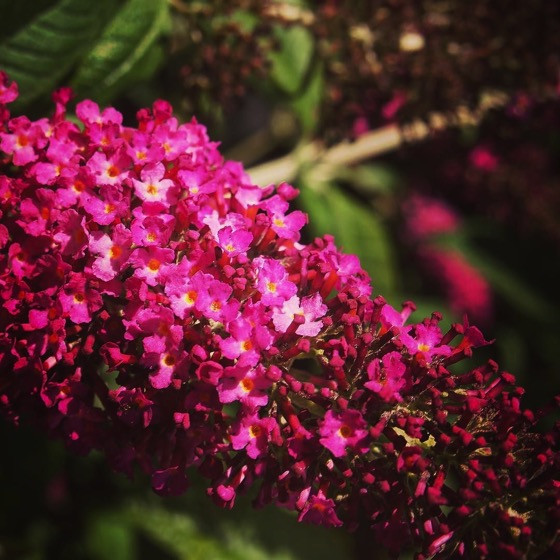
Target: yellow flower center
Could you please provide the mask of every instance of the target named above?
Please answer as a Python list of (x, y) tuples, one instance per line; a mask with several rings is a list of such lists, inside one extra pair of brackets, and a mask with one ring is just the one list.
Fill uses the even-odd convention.
[(249, 393), (254, 387), (254, 383), (252, 379), (248, 378), (244, 378), (240, 383), (241, 387), (244, 392)]

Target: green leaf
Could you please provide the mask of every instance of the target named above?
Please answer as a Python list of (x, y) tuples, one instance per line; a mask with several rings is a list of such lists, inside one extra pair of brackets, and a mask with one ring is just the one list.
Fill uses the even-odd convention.
[(370, 274), (375, 291), (384, 295), (390, 301), (396, 289), (395, 266), (388, 233), (382, 221), (372, 208), (355, 199), (333, 183), (325, 183), (307, 184), (305, 177), (302, 182), (299, 200), (301, 206), (309, 215), (309, 229), (313, 236), (328, 234), (334, 235), (336, 244), (346, 253), (357, 255), (360, 259), (362, 267)]
[(137, 505), (129, 510), (128, 515), (130, 522), (156, 542), (165, 550), (172, 554), (180, 560), (205, 560), (209, 559), (218, 560), (291, 560), (285, 557), (272, 556), (243, 539), (240, 539), (238, 526), (236, 535), (223, 534), (220, 539), (207, 534), (198, 527), (194, 519), (187, 513), (169, 511), (161, 507), (144, 505)]
[(134, 542), (134, 535), (124, 516), (116, 512), (103, 512), (92, 519), (88, 525), (88, 530), (86, 540), (86, 545), (92, 557), (98, 560), (132, 560), (136, 558)]
[(5, 41), (9, 37), (15, 35), (19, 30), (27, 25), (42, 12), (56, 4), (56, 0), (35, 0), (32, 2), (25, 2), (21, 1), (15, 2), (12, 0), (0, 0), (0, 13), (2, 16), (0, 19), (0, 43)]
[(150, 75), (161, 61), (161, 56), (154, 60), (152, 46), (167, 31), (169, 23), (169, 12), (168, 3), (164, 0), (128, 0), (105, 29), (101, 37), (81, 63), (71, 83), (75, 90), (80, 94), (92, 97), (101, 102), (106, 101), (131, 82)]
[(312, 59), (314, 48), (314, 43), (312, 35), (308, 30), (301, 26), (296, 25), (288, 28), (276, 27), (275, 32), (280, 43), (280, 50), (269, 53), (272, 65), (270, 76), (282, 90), (291, 95), (300, 91), (304, 84)]
[(323, 63), (318, 63), (314, 65), (309, 82), (300, 95), (290, 103), (291, 106), (298, 118), (300, 123), (303, 135), (311, 136), (319, 123), (320, 116), (320, 109), (322, 102), (325, 89), (324, 86)]
[(90, 43), (97, 35), (114, 0), (99, 0), (93, 3), (81, 0), (60, 0), (55, 6), (39, 15), (17, 33), (0, 45), (0, 66), (8, 75), (10, 79), (17, 81), (19, 87), (20, 95), (13, 107), (18, 109), (40, 96), (49, 93), (88, 49)]
[(340, 175), (340, 178), (348, 182), (361, 191), (367, 194), (385, 194), (394, 193), (398, 186), (399, 182), (399, 177), (393, 168), (387, 165), (376, 163), (370, 163), (351, 167), (344, 167), (344, 173)]

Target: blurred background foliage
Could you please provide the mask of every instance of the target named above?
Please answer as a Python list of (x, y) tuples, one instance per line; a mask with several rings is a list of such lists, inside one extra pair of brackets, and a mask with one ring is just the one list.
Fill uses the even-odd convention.
[[(136, 111), (159, 98), (170, 100), (180, 121), (196, 117), (221, 144), (226, 157), (244, 162), (256, 184), (289, 181), (302, 191), (296, 204), (311, 215), (306, 237), (331, 233), (346, 252), (358, 254), (372, 278), (374, 289), (397, 308), (404, 299), (416, 302), (418, 319), (439, 309), (448, 323), (462, 321), (464, 312), (496, 342), (474, 358), (480, 361), (492, 356), (527, 389), (525, 405), (538, 407), (560, 388), (558, 358), (560, 290), (560, 4), (551, 1), (461, 0), (306, 1), (242, 0), (193, 1), (181, 0), (0, 0), (0, 68), (19, 84), (20, 95), (11, 112), (37, 118), (51, 112), (50, 92), (60, 86), (71, 86), (78, 100), (89, 97), (102, 105), (112, 104), (124, 114), (126, 124), (133, 125)], [(162, 499), (152, 495), (141, 476), (132, 482), (110, 474), (100, 457), (74, 457), (36, 433), (2, 424), (0, 558), (33, 560), (234, 559), (380, 558), (380, 554), (366, 536), (298, 525), (294, 517), (278, 510), (252, 511), (249, 497), (236, 505), (234, 513), (220, 510), (205, 497), (202, 484), (196, 482), (184, 498)]]

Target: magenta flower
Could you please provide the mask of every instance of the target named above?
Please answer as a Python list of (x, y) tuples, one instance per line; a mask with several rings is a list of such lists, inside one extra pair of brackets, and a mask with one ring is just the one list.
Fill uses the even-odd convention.
[(163, 208), (168, 208), (170, 204), (174, 204), (177, 199), (177, 189), (173, 181), (164, 178), (164, 166), (160, 163), (146, 165), (141, 172), (141, 180), (132, 179), (136, 195), (144, 202), (153, 203), (160, 203)]
[(242, 421), (234, 423), (230, 437), (233, 449), (238, 450), (244, 449), (250, 458), (255, 459), (266, 454), (268, 450), (270, 441), (276, 440), (279, 436), (279, 428), (274, 418), (261, 418), (253, 414), (243, 415)]
[(319, 427), (320, 443), (325, 447), (330, 450), (335, 457), (342, 457), (349, 451), (355, 454), (365, 453), (369, 447), (367, 440), (368, 431), (366, 423), (360, 413), (355, 410), (348, 410), (338, 413), (329, 409)]
[[(104, 152), (99, 151), (95, 152), (87, 162), (86, 167), (88, 172), (92, 173), (99, 185), (107, 185), (112, 186), (121, 184), (123, 180), (127, 178), (129, 174), (130, 159), (121, 148), (108, 157)], [(118, 191), (111, 190), (109, 192), (113, 193)]]
[(265, 406), (268, 401), (268, 390), (272, 385), (272, 381), (264, 376), (262, 370), (262, 366), (256, 369), (248, 366), (244, 367), (237, 365), (232, 367), (228, 367), (224, 370), (219, 384), (217, 388), (220, 401), (224, 403), (240, 402), (249, 410), (254, 410), (259, 407)]
[(389, 352), (382, 357), (382, 359), (376, 358), (368, 365), (367, 370), (368, 377), (370, 381), (364, 383), (364, 387), (368, 388), (379, 396), (384, 402), (398, 402), (403, 399), (399, 392), (406, 384), (405, 374), (407, 370), (406, 364), (402, 360), (402, 355), (398, 352)]
[[(171, 308), (179, 318), (184, 319), (192, 308), (200, 311), (201, 305), (198, 300), (201, 299), (203, 309), (210, 299), (207, 289), (209, 283), (214, 277), (201, 271), (196, 272), (192, 277), (186, 278), (179, 274), (177, 270), (170, 270), (168, 280), (165, 287), (166, 293), (169, 297)], [(188, 266), (188, 262), (184, 261), (183, 269)]]
[(168, 243), (173, 231), (175, 221), (174, 217), (166, 214), (162, 215), (158, 212), (154, 215), (148, 214), (143, 214), (141, 207), (133, 211), (135, 218), (131, 224), (132, 242), (138, 246), (164, 246)]
[(103, 301), (99, 292), (90, 287), (85, 276), (79, 273), (70, 273), (68, 281), (64, 288), (59, 294), (59, 301), (63, 311), (73, 323), (78, 324), (91, 322), (92, 314), (100, 309), (103, 305)]
[(319, 332), (324, 324), (318, 319), (324, 315), (327, 309), (318, 293), (313, 295), (304, 297), (301, 301), (299, 297), (295, 295), (283, 303), (281, 309), (276, 309), (273, 313), (272, 320), (277, 331), (281, 333), (285, 333), (294, 321), (298, 321), (298, 326), (295, 330), (296, 334), (303, 336), (316, 336)]
[[(429, 362), (435, 357), (450, 356), (452, 349), (447, 345), (442, 343), (443, 336), (440, 329), (437, 324), (431, 323), (429, 324), (422, 324), (406, 327), (401, 334), (401, 339), (409, 353), (413, 356), (419, 355)], [(410, 331), (414, 333), (414, 336), (409, 335)]]
[(170, 264), (174, 261), (175, 254), (173, 250), (165, 248), (153, 247), (151, 246), (146, 248), (139, 248), (134, 250), (130, 257), (129, 262), (134, 267), (134, 276), (140, 279), (150, 286), (154, 286), (163, 282), (163, 272), (166, 264)]
[(341, 527), (343, 523), (336, 514), (334, 501), (326, 496), (319, 490), (318, 494), (305, 498), (304, 505), (298, 517), (298, 521), (303, 521), (318, 525), (323, 525), (337, 527)]
[(35, 161), (39, 158), (37, 151), (43, 149), (47, 143), (46, 133), (48, 128), (46, 120), (44, 120), (33, 123), (26, 117), (13, 118), (9, 123), (8, 128), (10, 132), (0, 132), (0, 150), (8, 154), (12, 155), (14, 165), (22, 166)]
[(219, 230), (218, 235), (218, 240), (219, 246), (223, 249), (225, 253), (232, 257), (241, 255), (246, 253), (251, 244), (253, 237), (252, 233), (246, 230), (233, 230), (229, 225)]
[(297, 286), (288, 279), (288, 274), (286, 270), (279, 262), (274, 259), (262, 257), (257, 257), (254, 262), (258, 271), (257, 284), (257, 288), (261, 295), (261, 302), (266, 305), (282, 305), (284, 301), (288, 300), (297, 294)]
[(83, 207), (96, 223), (102, 226), (107, 226), (112, 224), (118, 219), (126, 215), (129, 211), (130, 200), (120, 192), (113, 189), (107, 188), (105, 185), (99, 189), (99, 197), (85, 192), (82, 198)]
[(92, 232), (89, 244), (89, 248), (92, 254), (98, 255), (92, 265), (93, 274), (98, 278), (105, 281), (115, 278), (126, 264), (131, 253), (131, 233), (121, 224), (118, 223), (111, 238), (108, 234), (97, 231)]
[(478, 146), (472, 150), (469, 158), (471, 163), (476, 167), (486, 172), (490, 172), (494, 171), (497, 167), (499, 163), (498, 157), (495, 155), (491, 149), (485, 146)]
[(237, 360), (237, 364), (241, 366), (254, 366), (261, 360), (261, 350), (267, 350), (271, 345), (273, 340), (272, 336), (267, 328), (255, 322), (241, 318), (238, 318), (229, 322), (228, 327), (228, 331), (232, 336), (220, 340), (219, 344), (223, 354), (226, 358)]
[(85, 227), (84, 219), (79, 213), (72, 209), (62, 211), (58, 216), (58, 226), (54, 233), (53, 238), (59, 245), (62, 255), (69, 256), (73, 258), (79, 258), (83, 256), (85, 251), (88, 246), (88, 240)]
[(18, 95), (18, 87), (16, 82), (9, 82), (8, 77), (4, 71), (0, 71), (0, 104), (5, 105), (10, 103), (17, 99)]

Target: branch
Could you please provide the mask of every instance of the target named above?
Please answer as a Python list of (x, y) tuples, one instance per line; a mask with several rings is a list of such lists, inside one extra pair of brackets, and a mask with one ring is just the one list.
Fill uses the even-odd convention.
[(492, 92), (484, 95), (478, 108), (472, 110), (465, 106), (458, 108), (453, 114), (431, 113), (427, 120), (419, 120), (403, 125), (391, 124), (366, 133), (353, 142), (345, 141), (327, 149), (322, 142), (316, 140), (304, 145), (297, 146), (291, 153), (277, 159), (246, 169), (255, 184), (266, 185), (293, 181), (298, 175), (303, 165), (321, 166), (322, 177), (330, 176), (335, 167), (353, 165), (399, 148), (402, 144), (422, 141), (436, 131), (458, 126), (477, 125), (489, 110), (503, 107), (510, 98), (501, 92)]

